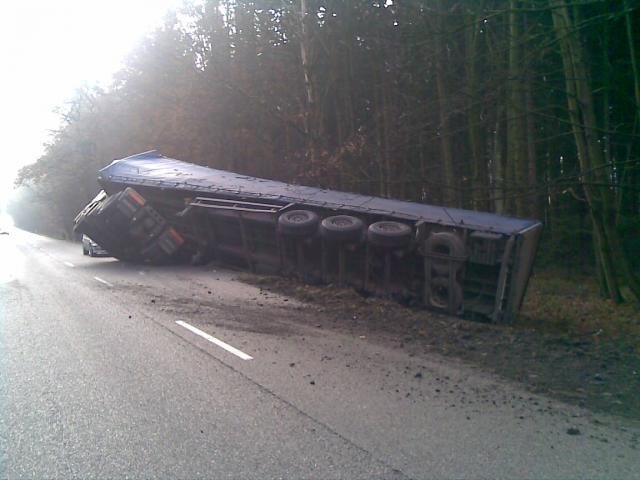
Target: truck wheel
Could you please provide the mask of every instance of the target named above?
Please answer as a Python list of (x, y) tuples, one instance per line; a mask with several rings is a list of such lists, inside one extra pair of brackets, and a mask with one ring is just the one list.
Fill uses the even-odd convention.
[(458, 281), (452, 280), (450, 289), (450, 283), (448, 278), (442, 277), (437, 277), (432, 279), (430, 289), (428, 300), (428, 306), (441, 310), (449, 310), (450, 298), (452, 295), (451, 304), (454, 310), (449, 313), (456, 313), (459, 309), (463, 300), (463, 291)]
[(286, 212), (279, 216), (278, 221), (278, 226), (281, 233), (285, 235), (300, 236), (308, 236), (312, 235), (316, 232), (319, 221), (319, 217), (315, 212), (307, 210), (292, 210)]
[[(459, 236), (450, 232), (437, 232), (431, 234), (426, 241), (426, 254), (442, 255), (445, 257), (453, 257), (459, 259), (465, 256), (465, 248), (463, 243)], [(449, 272), (449, 266), (450, 260), (447, 258), (431, 257), (431, 266), (438, 274), (447, 276)], [(462, 268), (463, 262), (459, 260), (453, 260), (453, 266), (454, 272), (458, 272)]]
[(409, 245), (411, 241), (413, 232), (411, 227), (406, 224), (394, 221), (380, 221), (372, 224), (368, 227), (367, 236), (370, 243), (378, 247), (397, 248), (405, 247)]
[(82, 252), (85, 257), (86, 255), (87, 257), (88, 253), (87, 249), (83, 246)]
[(363, 238), (364, 224), (362, 220), (356, 217), (347, 215), (330, 216), (322, 220), (320, 227), (321, 235), (327, 240), (339, 243), (359, 243)]

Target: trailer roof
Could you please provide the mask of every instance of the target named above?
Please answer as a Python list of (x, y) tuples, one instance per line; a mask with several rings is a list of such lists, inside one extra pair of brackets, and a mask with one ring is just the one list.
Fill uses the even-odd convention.
[(157, 187), (196, 193), (202, 195), (214, 195), (237, 196), (299, 204), (394, 217), (413, 221), (422, 220), (449, 226), (473, 228), (507, 234), (518, 233), (540, 223), (538, 221), (497, 215), (489, 213), (437, 206), (297, 185), (243, 175), (193, 164), (166, 157), (155, 151), (149, 151), (117, 160), (99, 171), (98, 178), (99, 182), (134, 186)]

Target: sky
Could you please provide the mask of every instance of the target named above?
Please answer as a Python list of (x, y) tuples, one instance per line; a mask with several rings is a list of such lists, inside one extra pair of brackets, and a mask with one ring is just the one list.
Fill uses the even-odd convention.
[(43, 152), (43, 144), (48, 140), (51, 130), (56, 129), (60, 122), (54, 110), (72, 97), (75, 91), (85, 85), (109, 86), (113, 75), (121, 66), (123, 60), (145, 34), (161, 25), (168, 11), (180, 7), (184, 0), (3, 0), (0, 4), (0, 16), (2, 23), (0, 30), (0, 130), (1, 147), (0, 168), (0, 203), (6, 198), (12, 187), (15, 175), (20, 167), (37, 160)]

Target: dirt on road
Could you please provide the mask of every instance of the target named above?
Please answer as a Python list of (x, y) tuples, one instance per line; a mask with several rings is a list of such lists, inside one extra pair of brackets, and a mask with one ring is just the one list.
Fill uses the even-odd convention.
[[(274, 292), (305, 302), (311, 310), (323, 314), (311, 316), (316, 319), (321, 318), (330, 328), (367, 334), (373, 339), (390, 342), (410, 355), (419, 355), (432, 352), (457, 358), (524, 385), (531, 392), (544, 394), (595, 411), (640, 420), (640, 334), (640, 319), (636, 318), (633, 310), (625, 311), (630, 317), (623, 319), (633, 328), (601, 328), (596, 320), (577, 322), (581, 328), (572, 328), (573, 324), (557, 325), (564, 308), (579, 314), (582, 310), (603, 316), (602, 322), (607, 322), (607, 311), (601, 312), (580, 297), (574, 298), (575, 305), (566, 305), (566, 298), (555, 298), (563, 293), (562, 289), (554, 288), (554, 296), (544, 291), (548, 284), (544, 278), (531, 286), (528, 303), (523, 308), (524, 313), (513, 325), (495, 325), (460, 319), (403, 306), (391, 300), (363, 297), (353, 290), (327, 286), (315, 286), (304, 284), (294, 279), (243, 274), (241, 280), (259, 287), (265, 292)], [(553, 309), (547, 316), (559, 318), (540, 319), (547, 309)]]

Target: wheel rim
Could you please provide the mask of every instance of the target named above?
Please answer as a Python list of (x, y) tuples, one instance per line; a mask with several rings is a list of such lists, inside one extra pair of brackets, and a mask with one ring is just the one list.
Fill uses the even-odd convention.
[(451, 250), (450, 246), (446, 245), (438, 245), (433, 248), (432, 252), (436, 254), (444, 255), (449, 256), (451, 255)]
[(377, 226), (378, 229), (384, 232), (394, 233), (396, 232), (400, 232), (402, 229), (399, 224), (398, 224), (394, 222), (380, 222)]
[(333, 219), (332, 219), (331, 223), (338, 227), (344, 227), (353, 225), (354, 223), (351, 219), (344, 217), (338, 217)]
[(297, 223), (302, 223), (308, 220), (309, 218), (310, 217), (306, 214), (301, 212), (298, 212), (288, 215), (287, 219), (292, 222)]
[(439, 308), (446, 308), (448, 304), (449, 295), (449, 291), (448, 287), (441, 285), (433, 285), (431, 292), (431, 300), (432, 306)]

